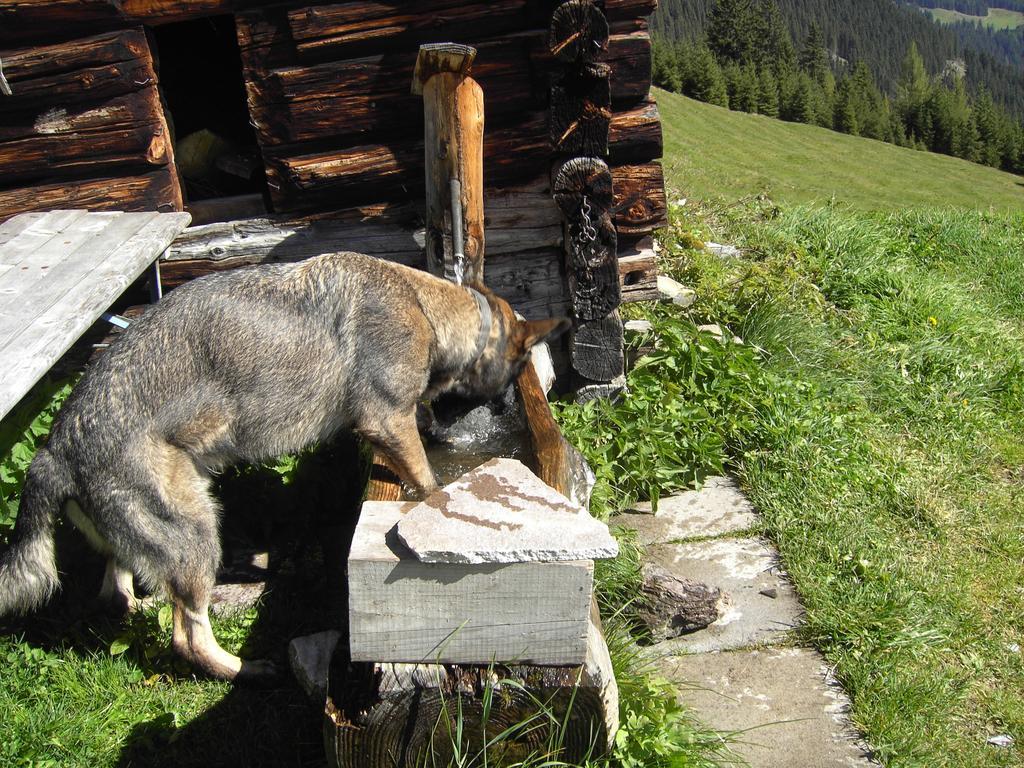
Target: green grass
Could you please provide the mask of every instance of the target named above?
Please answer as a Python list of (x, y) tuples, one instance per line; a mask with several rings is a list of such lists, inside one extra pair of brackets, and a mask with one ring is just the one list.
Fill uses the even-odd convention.
[[(122, 623), (98, 613), (94, 602), (103, 565), (69, 525), (58, 526), (58, 559), (63, 571), (63, 590), (49, 606), (28, 618), (0, 617), (0, 720), (0, 766), (127, 766), (131, 765), (216, 766), (323, 766), (322, 718), (287, 674), (267, 687), (253, 688), (199, 678), (170, 651), (170, 608), (149, 609)], [(309, 510), (350, 520), (348, 473), (337, 474), (337, 467), (359, 465), (343, 447), (311, 452), (266, 468), (226, 473), (220, 492), (226, 511), (223, 523), (229, 540), (271, 541), (283, 564), (259, 607), (230, 618), (213, 618), (214, 633), (225, 648), (246, 658), (271, 658), (286, 671), (288, 639), (342, 625), (345, 607), (338, 602), (337, 569), (325, 568), (312, 537), (321, 532)], [(592, 768), (703, 768), (728, 755), (728, 739), (699, 725), (636, 649), (623, 608), (636, 596), (639, 577), (639, 549), (623, 537), (620, 558), (600, 563), (595, 580), (620, 693), (621, 728), (612, 758), (591, 761)], [(45, 438), (57, 407), (70, 388), (58, 382), (44, 382), (3, 425), (0, 468), (0, 547), (15, 517), (20, 489), (32, 454)], [(555, 723), (549, 742), (521, 763), (518, 768), (561, 767), (558, 752), (560, 723)], [(541, 715), (499, 736), (521, 752), (525, 733), (553, 724), (542, 706)], [(483, 765), (502, 745), (487, 750), (455, 749), (451, 764), (463, 768)]]
[[(690, 311), (634, 306), (626, 311), (655, 323), (656, 357), (673, 349), (677, 373), (656, 383), (632, 376), (639, 385), (607, 416), (601, 411), (590, 432), (574, 420), (578, 407), (567, 408), (570, 432), (595, 463), (617, 465), (617, 498), (629, 499), (634, 490), (622, 477), (650, 470), (632, 461), (633, 447), (605, 436), (608, 420), (634, 418), (632, 429), (652, 442), (670, 442), (673, 433), (710, 446), (717, 435), (717, 450), (680, 456), (655, 449), (665, 492), (724, 465), (737, 475), (761, 513), (764, 530), (775, 542), (808, 610), (801, 637), (824, 651), (853, 700), (853, 717), (886, 766), (1010, 766), (1024, 763), (1024, 530), (1020, 522), (1024, 477), (1024, 215), (957, 210), (864, 213), (845, 206), (778, 207), (765, 200), (745, 203), (677, 206), (664, 241), (662, 268), (696, 289), (699, 299)], [(708, 238), (743, 245), (745, 256), (724, 260), (690, 246)], [(720, 322), (745, 339), (744, 346), (717, 342), (695, 331), (695, 324)], [(1011, 750), (989, 746), (985, 740), (1004, 733), (1017, 739)], [(735, 413), (735, 421), (706, 418), (720, 409)], [(656, 402), (660, 391), (662, 408), (649, 411), (633, 402)], [(693, 385), (708, 378), (721, 379), (714, 388)], [(700, 367), (688, 363), (691, 355), (706, 360)]]
[(663, 122), (665, 149), (664, 165), (668, 184), (682, 195), (702, 199), (714, 198), (729, 199), (764, 193), (777, 202), (799, 203), (834, 199), (863, 210), (952, 206), (975, 209), (1024, 210), (1024, 178), (940, 154), (914, 151), (874, 140), (855, 137), (816, 127), (732, 111), (659, 90), (656, 94)]
[(983, 25), (996, 30), (1007, 29), (1016, 29), (1024, 24), (1024, 13), (1007, 9), (990, 7), (986, 16), (978, 16), (966, 14), (950, 9), (931, 8), (926, 11), (936, 20), (942, 23), (949, 24), (965, 21)]
[(738, 450), (736, 466), (808, 607), (805, 635), (827, 654), (853, 698), (855, 719), (888, 765), (971, 766), (1019, 764), (1020, 753), (986, 746), (986, 737), (1004, 732), (1024, 739), (1024, 656), (1012, 648), (1024, 643), (1024, 545), (1019, 516), (1024, 438), (1024, 267), (1015, 255), (1024, 252), (1024, 216), (960, 212), (861, 214), (835, 208), (752, 211), (730, 234), (755, 246), (750, 257), (721, 273), (719, 263), (702, 270), (697, 257), (686, 272), (746, 341), (764, 350), (766, 371), (790, 389), (762, 412), (760, 434)]

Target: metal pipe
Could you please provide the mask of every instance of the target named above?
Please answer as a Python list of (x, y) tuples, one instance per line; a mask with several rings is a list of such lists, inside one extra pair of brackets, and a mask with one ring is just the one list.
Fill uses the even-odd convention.
[(450, 181), (451, 193), (452, 240), (455, 281), (461, 285), (463, 281), (465, 259), (464, 246), (463, 213), (461, 195), (461, 182), (457, 178)]

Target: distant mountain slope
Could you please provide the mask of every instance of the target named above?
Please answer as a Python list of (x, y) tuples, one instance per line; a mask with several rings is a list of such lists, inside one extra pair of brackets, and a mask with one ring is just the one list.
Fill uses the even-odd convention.
[(817, 127), (735, 112), (657, 89), (665, 139), (665, 166), (668, 185), (682, 196), (734, 199), (765, 192), (780, 202), (807, 202), (833, 199), (864, 209), (920, 208), (950, 206), (979, 209), (1024, 210), (1024, 178), (943, 155), (901, 148), (881, 142), (845, 135)]
[[(916, 4), (891, 0), (776, 0), (797, 47), (807, 36), (812, 22), (820, 28), (830, 51), (842, 62), (864, 60), (875, 74), (883, 89), (892, 94), (902, 61), (911, 42), (915, 40), (929, 72), (942, 72), (948, 60), (963, 59), (966, 64), (969, 87), (974, 91), (986, 86), (996, 100), (1019, 118), (1024, 117), (1024, 59), (1013, 57), (1013, 47), (1004, 55), (987, 30), (964, 30), (964, 40), (958, 33), (958, 27), (940, 24), (921, 11)], [(652, 19), (654, 35), (671, 40), (698, 40), (703, 38), (705, 19), (715, 0), (662, 0)]]

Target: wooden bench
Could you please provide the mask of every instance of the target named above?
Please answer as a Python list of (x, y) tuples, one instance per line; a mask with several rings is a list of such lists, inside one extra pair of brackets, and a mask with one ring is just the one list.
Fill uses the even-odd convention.
[(0, 224), (0, 371), (0, 420), (4, 417), (71, 346), (147, 268), (159, 269), (156, 262), (172, 241), (191, 221), (188, 213), (154, 213), (90, 212), (79, 209), (20, 214)]

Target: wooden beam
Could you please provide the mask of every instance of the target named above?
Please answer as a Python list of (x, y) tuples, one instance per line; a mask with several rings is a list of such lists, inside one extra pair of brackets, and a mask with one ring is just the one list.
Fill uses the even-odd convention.
[(624, 374), (623, 326), (618, 311), (613, 311), (599, 319), (578, 322), (573, 329), (570, 344), (571, 364), (577, 373), (588, 380), (598, 382), (609, 382)]
[(462, 0), (411, 0), (398, 5), (377, 0), (355, 0), (350, 2), (296, 9), (288, 13), (289, 30), (296, 43), (297, 51), (304, 56), (322, 56), (328, 53), (335, 57), (357, 55), (361, 51), (380, 51), (382, 46), (410, 49), (421, 44), (439, 40), (478, 40), (528, 29), (526, 0), (494, 0), (490, 2), (466, 2)]
[(609, 71), (606, 65), (588, 65), (580, 70), (568, 72), (554, 78), (550, 92), (549, 123), (549, 138), (552, 148), (558, 153), (593, 156), (607, 156), (609, 152), (609, 129), (612, 118)]
[[(411, 140), (300, 154), (301, 146), (265, 149), (268, 182), (275, 206), (279, 211), (304, 210), (357, 203), (370, 197), (400, 199), (423, 195), (423, 146), (421, 142)], [(523, 123), (488, 131), (484, 146), (484, 178), (490, 186), (517, 185), (547, 172), (551, 150), (548, 125), (543, 113), (533, 113)], [(611, 159), (646, 160), (661, 155), (660, 130), (657, 113), (642, 105), (636, 109), (611, 114), (609, 136), (614, 139), (609, 145)], [(618, 129), (616, 125), (625, 120), (635, 126), (635, 131)]]
[[(0, 6), (0, 46), (30, 45), (66, 37), (69, 29), (80, 35), (90, 34), (101, 30), (123, 25), (126, 21), (117, 4), (108, 0), (25, 0), (5, 0)], [(4, 57), (0, 48), (0, 58)]]
[(63, 208), (86, 208), (91, 210), (156, 211), (168, 212), (182, 210), (181, 192), (176, 175), (167, 165), (143, 175), (71, 181), (0, 190), (0, 222), (18, 213)]
[(609, 33), (608, 21), (600, 9), (590, 0), (567, 0), (555, 8), (551, 18), (549, 38), (549, 51), (561, 63), (580, 63), (596, 61), (607, 49)]
[(624, 244), (620, 242), (618, 264), (621, 289), (623, 302), (657, 300), (661, 297), (657, 285), (658, 265), (652, 237), (647, 236), (637, 241)]
[(0, 168), (4, 169), (4, 183), (17, 183), (32, 179), (50, 179), (70, 174), (94, 176), (113, 172), (118, 167), (143, 171), (149, 166), (165, 166), (171, 160), (169, 136), (165, 135), (165, 124), (161, 121), (128, 129), (112, 130), (94, 129), (76, 132), (70, 136), (42, 135), (0, 143)]
[(60, 108), (44, 105), (39, 105), (21, 110), (4, 111), (0, 99), (0, 112), (4, 115), (0, 130), (0, 142), (4, 142), (35, 137), (63, 137), (70, 141), (83, 131), (134, 129), (163, 121), (163, 111), (158, 101), (150, 95), (147, 88), (143, 90), (104, 100), (74, 103)]
[(612, 209), (613, 220), (620, 235), (640, 236), (650, 234), (653, 230), (667, 225), (667, 204), (662, 166), (659, 162), (650, 162), (645, 164), (617, 166), (612, 169), (614, 189), (614, 199)]
[(657, 103), (652, 99), (641, 103), (633, 108), (614, 113), (609, 125), (608, 140), (612, 161), (617, 164), (636, 163), (644, 163), (663, 157), (663, 141), (662, 128)]

